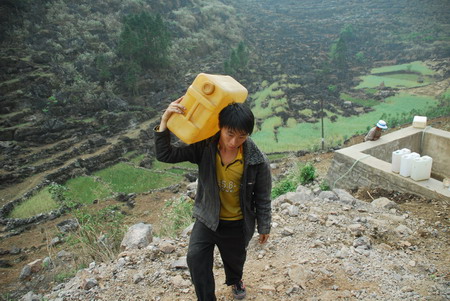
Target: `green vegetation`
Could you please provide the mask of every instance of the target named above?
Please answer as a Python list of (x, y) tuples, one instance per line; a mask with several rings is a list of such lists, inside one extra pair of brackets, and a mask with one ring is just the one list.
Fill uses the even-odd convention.
[(144, 154), (140, 154), (142, 155), (139, 155), (130, 159), (130, 163), (131, 163), (136, 166), (138, 166), (140, 162), (144, 159), (146, 155)]
[(274, 184), (272, 189), (271, 196), (273, 199), (288, 192), (295, 191), (300, 184), (303, 185), (310, 183), (316, 178), (316, 170), (312, 163), (307, 163), (305, 164), (301, 163), (297, 163), (294, 167), (289, 170), (287, 176), (281, 180), (275, 183)]
[(135, 63), (144, 69), (150, 67), (160, 67), (168, 64), (168, 49), (170, 45), (170, 34), (160, 15), (154, 16), (145, 11), (138, 14), (132, 14), (124, 17), (122, 30), (120, 36), (118, 48), (118, 54), (124, 58), (126, 63)]
[(118, 206), (109, 206), (102, 209), (95, 211), (84, 208), (75, 210), (74, 215), (79, 224), (79, 230), (69, 236), (67, 240), (70, 244), (83, 252), (83, 257), (92, 260), (106, 261), (115, 259), (120, 247), (121, 242), (126, 229), (123, 223), (124, 216), (120, 211)]
[(281, 153), (271, 153), (273, 154), (268, 154), (267, 156), (270, 161), (272, 161), (284, 158), (288, 155), (287, 154)]
[(379, 102), (373, 99), (364, 99), (356, 98), (344, 93), (341, 93), (340, 96), (341, 99), (345, 101), (350, 101), (353, 103), (368, 107), (372, 107), (380, 103)]
[[(150, 170), (138, 167), (125, 163), (119, 163), (115, 165), (97, 172), (91, 176), (82, 176), (68, 180), (65, 185), (53, 184), (42, 189), (37, 193), (14, 208), (8, 217), (19, 218), (27, 218), (40, 213), (45, 213), (58, 208), (64, 205), (70, 208), (74, 208), (80, 204), (91, 204), (95, 200), (103, 200), (114, 195), (116, 193), (136, 193), (145, 192), (150, 190), (168, 186), (181, 181), (184, 173), (183, 169), (174, 169), (172, 164), (172, 170), (167, 169), (163, 165), (156, 164), (156, 170)], [(187, 163), (180, 166), (191, 167), (194, 165)], [(161, 170), (170, 171), (164, 175)]]
[(129, 193), (139, 193), (148, 191), (156, 188), (168, 186), (181, 181), (182, 177), (172, 174), (164, 174), (141, 168), (137, 168), (129, 164), (123, 163), (119, 163), (115, 165), (97, 172), (94, 175), (99, 177), (111, 187), (114, 192)]
[(9, 217), (12, 218), (24, 218), (33, 216), (42, 213), (48, 212), (52, 210), (59, 209), (60, 205), (57, 201), (53, 199), (48, 186), (38, 192), (30, 198), (16, 206), (10, 214)]
[(70, 269), (59, 273), (54, 276), (54, 281), (57, 283), (62, 283), (69, 279), (73, 278), (76, 275), (77, 271), (76, 269)]
[[(280, 120), (273, 117), (288, 111), (288, 106), (284, 98), (279, 98), (275, 95), (284, 95), (283, 89), (287, 87), (282, 77), (280, 81), (271, 84), (267, 82), (262, 83), (263, 89), (251, 95), (254, 115), (262, 122), (260, 127), (254, 133), (252, 137), (265, 152), (274, 152), (295, 151), (300, 149), (313, 151), (319, 149), (321, 144), (321, 124), (300, 122), (294, 118), (288, 118), (285, 125)], [(421, 96), (413, 95), (403, 92), (393, 97), (389, 97), (382, 102), (371, 99), (360, 99), (341, 92), (341, 98), (360, 105), (373, 108), (373, 111), (356, 116), (346, 117), (339, 116), (338, 123), (334, 120), (336, 113), (327, 111), (327, 116), (324, 120), (325, 143), (326, 147), (341, 145), (348, 135), (363, 134), (379, 119), (384, 116), (390, 127), (411, 122), (414, 115), (441, 116), (446, 112), (446, 105), (432, 96)], [(374, 88), (379, 86), (382, 81), (387, 86), (392, 85), (417, 86), (430, 84), (433, 72), (420, 62), (411, 63), (374, 69), (372, 72), (358, 88), (362, 88), (367, 95), (374, 95), (379, 91)], [(312, 116), (314, 112), (310, 109), (306, 109), (299, 112), (307, 116)], [(448, 91), (438, 98), (444, 99), (450, 95)], [(424, 83), (417, 83), (420, 76)], [(383, 76), (375, 75), (375, 72), (383, 73)], [(422, 75), (414, 74), (422, 71)]]
[(237, 48), (233, 49), (230, 55), (230, 59), (225, 61), (224, 64), (224, 70), (225, 74), (234, 75), (245, 72), (246, 71), (249, 59), (249, 52), (247, 48), (243, 42), (241, 41), (238, 46)]
[(66, 198), (82, 204), (91, 204), (95, 200), (101, 200), (106, 198), (112, 196), (113, 192), (108, 185), (106, 185), (98, 178), (87, 176), (83, 176), (68, 180), (65, 185), (67, 186)]
[[(399, 116), (405, 116), (404, 120), (412, 121), (413, 116), (417, 111), (424, 115), (430, 116), (437, 113), (442, 112), (442, 108), (436, 108), (439, 102), (432, 97), (419, 96), (402, 93), (396, 96), (387, 98), (385, 101), (373, 107), (375, 110), (371, 112), (356, 116), (346, 117), (339, 117), (339, 125), (332, 123), (330, 119), (324, 118), (325, 140), (325, 145), (328, 147), (336, 145), (339, 141), (343, 141), (343, 136), (353, 133), (365, 134), (367, 126), (373, 126), (374, 122), (379, 119), (384, 114), (394, 117)], [(300, 149), (307, 150), (317, 150), (321, 143), (321, 128), (319, 124), (315, 123), (298, 123), (289, 127), (278, 127), (277, 140), (275, 140), (273, 129), (261, 130), (252, 134), (252, 139), (266, 152), (295, 151)], [(389, 120), (386, 120), (390, 127)], [(417, 110), (412, 112), (412, 108)]]
[(323, 191), (329, 191), (330, 189), (330, 187), (327, 180), (323, 180), (319, 185), (320, 189)]
[(316, 177), (316, 173), (315, 175), (316, 170), (314, 166), (310, 163), (307, 163), (306, 165), (301, 168), (299, 179), (301, 184), (303, 185), (312, 182)]
[(446, 88), (448, 89), (440, 95), (440, 98), (445, 101), (445, 100), (449, 101), (450, 99), (450, 88)]
[(166, 171), (170, 170), (174, 168), (184, 169), (191, 170), (197, 170), (197, 165), (189, 162), (183, 162), (174, 164), (161, 162), (156, 160), (155, 160), (153, 164), (153, 169), (157, 170)]
[(332, 45), (329, 53), (330, 61), (335, 65), (337, 69), (344, 70), (346, 70), (348, 66), (347, 57), (347, 44), (344, 38), (343, 37), (339, 37)]
[(363, 81), (356, 87), (357, 89), (370, 88), (374, 88), (379, 86), (383, 83), (387, 87), (402, 88), (407, 88), (423, 86), (433, 82), (432, 76), (436, 73), (425, 65), (425, 64), (419, 61), (415, 61), (410, 63), (392, 66), (388, 66), (371, 69), (371, 75), (362, 77)]
[(277, 81), (269, 86), (265, 87), (263, 90), (257, 92), (251, 96), (253, 100), (253, 105), (252, 110), (256, 118), (264, 119), (272, 115), (275, 110), (280, 110), (285, 111), (288, 109), (287, 100), (286, 98), (278, 98), (285, 94), (281, 88), (282, 86)]
[(295, 183), (294, 179), (290, 178), (287, 178), (277, 182), (273, 185), (271, 195), (272, 199), (274, 199), (281, 195), (286, 194), (284, 193), (295, 191), (297, 187), (296, 183)]
[[(118, 45), (118, 54), (122, 59), (125, 86), (136, 94), (137, 92), (137, 82), (142, 70), (149, 68), (160, 68), (168, 65), (169, 48), (170, 44), (170, 34), (160, 15), (154, 16), (144, 11), (139, 14), (133, 14), (124, 17), (122, 29)], [(99, 76), (101, 80), (105, 80), (109, 78), (110, 74), (106, 66), (107, 62), (106, 58), (97, 57), (97, 67), (99, 71)]]
[(161, 225), (160, 235), (163, 236), (175, 237), (180, 234), (180, 232), (190, 225), (194, 221), (192, 216), (193, 200), (188, 198), (180, 198), (168, 201), (163, 209), (163, 216)]
[(379, 87), (382, 83), (387, 87), (400, 88), (410, 88), (415, 87), (424, 86), (430, 83), (431, 79), (427, 77), (423, 78), (423, 82), (418, 82), (420, 76), (415, 74), (395, 74), (391, 75), (385, 75), (383, 76), (371, 75), (363, 77), (363, 81), (355, 88), (359, 89)]
[(299, 110), (299, 114), (305, 115), (306, 116), (310, 116), (308, 117), (312, 116), (313, 112), (312, 109), (304, 109), (300, 111)]
[(111, 79), (112, 78), (112, 74), (111, 67), (112, 63), (108, 56), (104, 54), (99, 54), (95, 59), (95, 65), (97, 69), (98, 72), (98, 76), (101, 82), (104, 82)]
[(370, 74), (391, 73), (402, 71), (413, 72), (419, 73), (423, 75), (431, 75), (435, 74), (435, 72), (427, 67), (423, 62), (419, 61), (416, 61), (409, 63), (390, 66), (386, 66), (372, 69)]

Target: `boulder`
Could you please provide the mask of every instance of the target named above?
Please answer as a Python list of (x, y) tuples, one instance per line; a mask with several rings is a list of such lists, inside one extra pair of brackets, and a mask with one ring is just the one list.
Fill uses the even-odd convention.
[(124, 237), (121, 243), (121, 247), (125, 249), (134, 249), (139, 248), (137, 249), (143, 248), (147, 246), (151, 243), (153, 239), (152, 232), (152, 227), (150, 224), (146, 224), (141, 222), (130, 227)]
[(385, 197), (381, 197), (372, 201), (371, 204), (374, 207), (388, 209), (396, 208), (397, 204), (394, 202)]

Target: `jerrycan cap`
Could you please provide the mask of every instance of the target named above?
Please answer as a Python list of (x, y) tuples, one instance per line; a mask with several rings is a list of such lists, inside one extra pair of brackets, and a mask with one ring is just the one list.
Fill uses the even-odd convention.
[(213, 83), (209, 82), (205, 82), (203, 85), (202, 89), (203, 93), (207, 95), (211, 95), (214, 91), (215, 89), (215, 85)]

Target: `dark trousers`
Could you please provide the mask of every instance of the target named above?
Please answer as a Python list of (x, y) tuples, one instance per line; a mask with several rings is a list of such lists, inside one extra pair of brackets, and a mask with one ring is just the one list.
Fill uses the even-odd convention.
[(226, 284), (229, 285), (237, 284), (242, 278), (244, 265), (246, 258), (246, 251), (245, 240), (243, 230), (243, 221), (221, 221), (216, 232), (212, 231), (199, 221), (195, 222), (190, 238), (189, 247), (187, 255), (187, 262), (196, 293), (199, 301), (212, 301), (216, 300), (215, 293), (215, 284), (213, 272), (214, 250), (215, 244), (218, 247), (224, 266), (226, 278)]

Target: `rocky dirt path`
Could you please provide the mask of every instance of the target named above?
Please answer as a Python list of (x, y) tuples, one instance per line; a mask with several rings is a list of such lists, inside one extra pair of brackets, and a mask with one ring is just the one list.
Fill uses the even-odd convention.
[[(270, 242), (262, 246), (252, 241), (249, 248), (245, 272), (248, 295), (247, 300), (446, 300), (450, 297), (449, 274), (450, 261), (447, 252), (449, 245), (448, 220), (437, 223), (401, 205), (383, 198), (370, 202), (359, 200), (342, 190), (323, 192), (315, 194), (308, 188), (300, 186), (295, 193), (289, 193), (274, 200), (273, 229)], [(175, 239), (155, 239), (153, 243), (141, 250), (129, 250), (121, 253), (116, 261), (106, 264), (92, 263), (89, 268), (79, 271), (72, 280), (55, 288), (51, 294), (45, 296), (51, 300), (196, 300), (186, 267), (185, 258), (189, 236), (185, 235)], [(218, 300), (233, 300), (229, 289), (224, 284), (223, 268), (217, 252), (214, 270), (216, 278)], [(432, 209), (449, 210), (441, 204)]]

